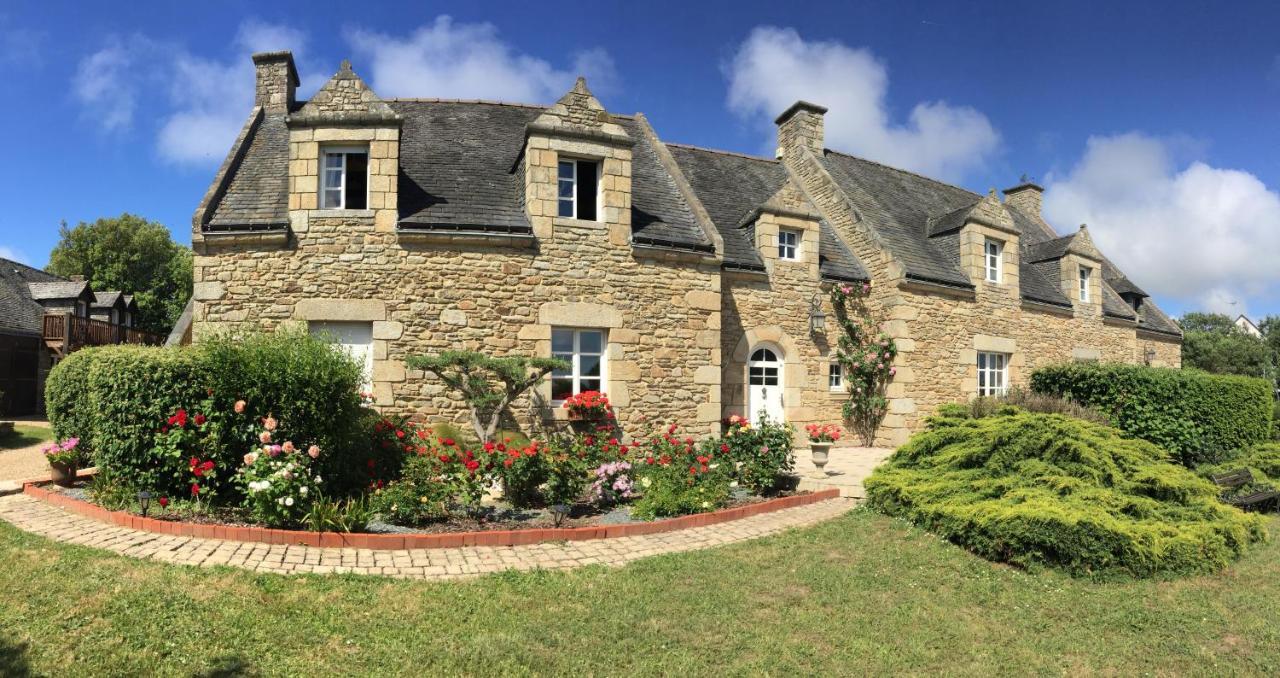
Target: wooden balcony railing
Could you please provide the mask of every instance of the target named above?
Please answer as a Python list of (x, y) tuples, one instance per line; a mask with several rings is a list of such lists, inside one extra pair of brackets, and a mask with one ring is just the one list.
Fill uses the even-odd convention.
[(68, 313), (50, 313), (43, 316), (43, 340), (48, 347), (61, 355), (65, 355), (81, 347), (127, 343), (135, 344), (160, 345), (164, 343), (165, 336), (99, 320), (75, 316)]

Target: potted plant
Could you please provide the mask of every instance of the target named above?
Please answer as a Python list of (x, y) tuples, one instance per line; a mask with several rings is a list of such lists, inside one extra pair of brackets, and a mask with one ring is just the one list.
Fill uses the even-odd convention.
[(829, 451), (835, 441), (839, 440), (843, 430), (835, 424), (809, 424), (805, 427), (809, 439), (813, 463), (816, 469), (815, 477), (826, 478), (826, 473), (824, 469), (829, 459)]
[(79, 439), (74, 437), (60, 442), (54, 442), (44, 447), (43, 451), (51, 469), (51, 478), (55, 484), (65, 487), (70, 487), (76, 479), (80, 457), (78, 447)]
[(584, 391), (578, 394), (572, 395), (565, 399), (563, 407), (567, 410), (570, 420), (596, 421), (607, 418), (612, 414), (612, 408), (606, 395), (597, 391)]

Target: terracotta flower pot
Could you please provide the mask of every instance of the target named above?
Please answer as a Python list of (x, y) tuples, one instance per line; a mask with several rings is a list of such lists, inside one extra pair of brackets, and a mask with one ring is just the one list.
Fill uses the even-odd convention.
[(812, 460), (816, 470), (814, 477), (826, 479), (827, 475), (824, 469), (829, 459), (829, 451), (833, 444), (832, 442), (810, 442)]
[(73, 485), (76, 479), (78, 468), (77, 464), (73, 462), (64, 464), (60, 463), (51, 463), (51, 480), (57, 485), (64, 487), (69, 487)]

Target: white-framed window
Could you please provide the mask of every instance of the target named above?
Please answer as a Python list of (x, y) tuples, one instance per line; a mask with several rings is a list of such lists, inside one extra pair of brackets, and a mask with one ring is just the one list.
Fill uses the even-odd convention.
[(1008, 369), (1009, 355), (1004, 353), (984, 352), (979, 352), (977, 356), (978, 378), (978, 396), (1001, 396), (1006, 394), (1008, 390)]
[(778, 233), (778, 253), (779, 259), (788, 260), (797, 260), (799, 257), (799, 248), (801, 237), (800, 231), (782, 229)]
[(368, 147), (348, 146), (322, 147), (322, 159), (320, 194), (320, 208), (325, 209), (366, 209), (368, 204)]
[(1090, 301), (1090, 284), (1092, 269), (1084, 266), (1079, 266), (1079, 301), (1087, 303)]
[(844, 387), (842, 365), (837, 362), (830, 362), (828, 370), (828, 387), (830, 391), (835, 392), (843, 391)]
[(1000, 241), (992, 239), (986, 239), (984, 247), (984, 259), (985, 277), (986, 281), (998, 284), (1002, 282), (1003, 266), (1003, 253), (1004, 243)]
[(570, 364), (570, 368), (566, 370), (553, 370), (551, 378), (551, 400), (557, 402), (585, 391), (597, 391), (604, 392), (606, 336), (604, 330), (590, 329), (552, 328), (552, 357), (561, 359)]
[(558, 216), (593, 221), (597, 220), (597, 207), (600, 163), (596, 161), (568, 158), (561, 158), (558, 162), (557, 189), (558, 205)]
[(309, 332), (332, 342), (353, 358), (362, 366), (362, 380), (361, 391), (372, 391), (372, 367), (373, 355), (372, 322), (311, 321), (308, 325)]

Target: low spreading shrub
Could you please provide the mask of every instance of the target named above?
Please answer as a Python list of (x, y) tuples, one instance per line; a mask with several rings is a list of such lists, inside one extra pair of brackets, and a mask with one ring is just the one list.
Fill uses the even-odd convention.
[(981, 418), (933, 417), (927, 430), (916, 435), (865, 481), (870, 505), (887, 514), (904, 518), (988, 558), (1025, 567), (1052, 566), (1077, 575), (1163, 576), (1217, 571), (1241, 555), (1251, 543), (1266, 539), (1262, 520), (1219, 502), (1215, 485), (1168, 461), (1166, 452), (1145, 441), (1124, 438), (1114, 429), (1062, 416), (1014, 411), (1006, 415)]
[(1196, 371), (1114, 364), (1070, 363), (1041, 368), (1032, 374), (1031, 387), (1036, 392), (1061, 397), (1107, 413), (1115, 426), (1131, 436), (1152, 442), (1167, 450), (1188, 467), (1220, 461), (1234, 451), (1266, 440), (1271, 429), (1273, 412), (1272, 384), (1266, 380), (1240, 376), (1214, 375)]

